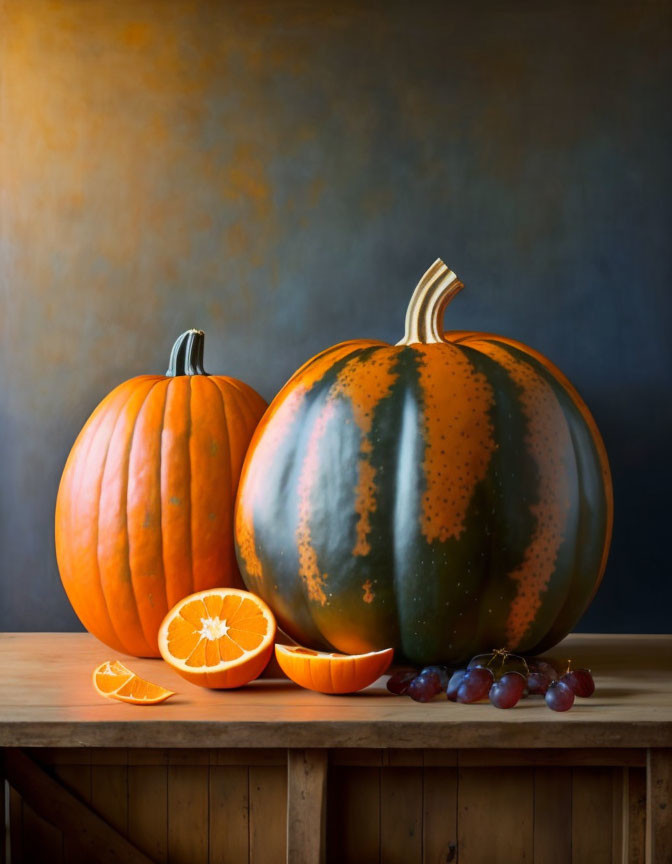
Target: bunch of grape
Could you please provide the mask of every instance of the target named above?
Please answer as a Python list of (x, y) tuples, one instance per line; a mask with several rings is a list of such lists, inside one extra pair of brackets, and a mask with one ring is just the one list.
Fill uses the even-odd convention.
[(522, 697), (541, 695), (551, 710), (562, 712), (571, 709), (576, 696), (588, 699), (596, 689), (591, 673), (586, 669), (572, 670), (570, 660), (564, 674), (560, 674), (554, 665), (541, 659), (526, 660), (503, 649), (498, 650), (474, 657), (467, 666), (451, 673), (446, 666), (428, 666), (421, 669), (406, 667), (396, 670), (387, 683), (388, 690), (395, 695), (408, 695), (417, 702), (429, 702), (442, 692), (446, 693), (448, 700), (468, 704), (487, 699), (496, 707), (504, 709), (514, 707)]

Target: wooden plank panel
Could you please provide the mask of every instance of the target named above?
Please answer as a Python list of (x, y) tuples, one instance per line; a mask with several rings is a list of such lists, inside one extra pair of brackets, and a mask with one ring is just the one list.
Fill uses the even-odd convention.
[[(67, 789), (73, 793), (82, 801), (89, 804), (91, 800), (91, 776), (90, 753), (86, 750), (70, 748), (64, 748), (63, 750), (54, 752), (54, 758), (51, 773), (62, 782)], [(64, 864), (91, 864), (87, 853), (73, 837), (66, 834), (63, 840), (63, 856)]]
[(379, 749), (361, 748), (344, 748), (329, 751), (329, 757), (330, 765), (338, 766), (345, 765), (359, 766), (378, 767), (383, 764), (383, 751)]
[(327, 859), (334, 864), (378, 862), (380, 849), (380, 768), (364, 766), (345, 767), (335, 766), (329, 772), (327, 815)]
[(188, 748), (182, 748), (178, 749), (171, 749), (168, 754), (169, 765), (186, 765), (190, 766), (205, 765), (209, 765), (211, 760), (211, 750), (200, 748), (196, 749)]
[(92, 766), (101, 765), (127, 765), (129, 752), (127, 748), (93, 748), (88, 751), (89, 756), (88, 761)]
[(520, 864), (533, 861), (533, 838), (534, 778), (532, 768), (460, 768), (458, 782), (458, 857), (461, 864), (477, 864), (484, 861), (490, 864)]
[(610, 768), (575, 768), (572, 772), (572, 860), (576, 864), (587, 862), (591, 864), (611, 864), (613, 832), (612, 779)]
[(60, 830), (52, 825), (34, 811), (26, 801), (23, 801), (23, 841), (24, 857), (27, 862), (49, 862), (49, 864), (61, 864), (63, 857), (63, 836)]
[(627, 768), (612, 768), (611, 774), (612, 780), (612, 835), (611, 852), (613, 864), (622, 864), (623, 860), (624, 840), (625, 823), (627, 819), (627, 814), (625, 804)]
[(287, 807), (287, 845), (286, 850), (287, 864), (323, 864), (325, 859), (326, 839), (326, 811), (328, 754), (325, 749), (305, 750), (288, 750), (287, 777), (288, 788)]
[(269, 765), (286, 766), (287, 760), (287, 751), (283, 749), (224, 748), (223, 748), (210, 750), (210, 765), (217, 765), (247, 766), (256, 765)]
[[(5, 753), (5, 769), (8, 780), (24, 799), (24, 803), (29, 803), (43, 818), (48, 817), (63, 833), (68, 840), (76, 838), (77, 852), (87, 862), (95, 861), (99, 864), (117, 864), (120, 860), (128, 864), (149, 864), (148, 859), (122, 837), (94, 812), (20, 750), (10, 750)], [(70, 847), (64, 844), (64, 851), (66, 855)]]
[(285, 860), (286, 844), (287, 794), (287, 769), (279, 766), (252, 766), (249, 771), (250, 817), (250, 864), (278, 864)]
[(177, 764), (170, 764), (168, 768), (168, 859), (171, 864), (208, 864), (208, 817), (209, 765)]
[(423, 750), (423, 765), (426, 767), (456, 767), (458, 764), (458, 751), (446, 749)]
[(647, 803), (646, 836), (646, 864), (669, 864), (672, 860), (672, 748), (668, 749), (649, 749), (647, 756)]
[(7, 818), (8, 800), (7, 785), (4, 776), (2, 751), (0, 751), (0, 824), (2, 827), (2, 831), (0, 835), (0, 864), (6, 864), (8, 850), (7, 846), (9, 839), (9, 826)]
[(236, 765), (211, 765), (209, 777), (209, 796), (210, 806), (209, 829), (209, 856), (210, 864), (219, 864), (224, 861), (228, 864), (248, 864), (249, 854), (249, 771), (246, 766)]
[(424, 750), (415, 748), (405, 749), (388, 749), (383, 751), (383, 761), (382, 763), (384, 767), (422, 767), (424, 764)]
[(28, 756), (35, 761), (41, 764), (48, 765), (90, 765), (93, 752), (105, 752), (97, 750), (80, 747), (59, 747), (57, 748), (33, 748), (25, 751)]
[(534, 775), (534, 861), (543, 864), (569, 864), (572, 858), (572, 768), (542, 767), (535, 767)]
[(53, 764), (50, 773), (57, 778), (74, 794), (81, 800), (90, 804), (91, 796), (91, 768), (90, 764), (64, 764)]
[(123, 749), (114, 749), (107, 751), (101, 751), (92, 755), (91, 776), (91, 803), (93, 807), (107, 822), (124, 836), (128, 836), (128, 780), (127, 751)]
[(423, 774), (423, 864), (437, 864), (437, 862), (448, 862), (457, 860), (457, 786), (458, 770), (453, 767), (425, 767)]
[(641, 749), (588, 748), (546, 749), (479, 749), (473, 750), (462, 750), (459, 754), (459, 763), (461, 767), (540, 766), (556, 767), (581, 766), (607, 766), (644, 767), (646, 760), (645, 750)]
[(624, 778), (623, 801), (623, 823), (622, 864), (644, 864), (645, 859), (646, 815), (647, 798), (646, 793), (646, 771), (639, 769), (626, 769)]
[(129, 748), (127, 751), (127, 765), (132, 766), (156, 765), (167, 766), (169, 763), (170, 750), (159, 748)]
[(19, 793), (10, 786), (9, 793), (9, 821), (10, 843), (10, 858), (11, 864), (24, 864), (23, 847), (23, 801)]
[(168, 764), (153, 764), (141, 765), (133, 764), (128, 767), (128, 839), (157, 864), (165, 864), (167, 860), (168, 808)]
[(380, 838), (381, 860), (388, 864), (411, 864), (422, 861), (422, 799), (423, 769), (418, 767), (392, 767), (381, 769)]

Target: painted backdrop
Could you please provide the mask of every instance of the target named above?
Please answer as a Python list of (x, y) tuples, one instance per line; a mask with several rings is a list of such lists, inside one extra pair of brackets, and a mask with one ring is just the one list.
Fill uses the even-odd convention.
[(612, 462), (616, 501), (615, 537), (604, 583), (581, 628), (622, 631), (668, 631), (672, 594), (668, 559), (671, 409), (671, 216), (670, 3), (646, 3), (355, 3), (144, 0), (6, 0), (0, 7), (0, 298), (0, 629), (67, 629), (79, 627), (61, 588), (53, 550), (53, 509), (60, 472), (78, 430), (101, 397), (127, 376), (165, 370), (173, 337), (190, 326), (206, 329), (206, 368), (243, 378), (269, 398), (302, 361), (329, 344), (352, 337), (401, 338), (406, 303), (419, 275), (439, 255), (468, 286), (449, 310), (449, 328), (493, 330), (523, 340), (550, 356), (576, 384), (600, 424)]

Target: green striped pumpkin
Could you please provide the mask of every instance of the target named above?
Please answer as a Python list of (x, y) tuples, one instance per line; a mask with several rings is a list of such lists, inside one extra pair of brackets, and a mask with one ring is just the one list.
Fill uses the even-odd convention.
[(445, 305), (463, 286), (440, 260), (421, 279), (408, 308), (405, 337), (396, 345), (364, 340), (342, 343), (322, 352), (299, 369), (273, 401), (253, 436), (241, 477), (235, 518), (238, 561), (247, 586), (270, 604), (282, 629), (305, 647), (359, 653), (394, 646), (397, 661), (453, 663), (496, 646), (534, 655), (552, 646), (568, 633), (586, 609), (600, 581), (606, 561), (612, 522), (612, 490), (606, 453), (593, 418), (571, 384), (547, 359), (519, 342), (485, 333), (442, 331)]

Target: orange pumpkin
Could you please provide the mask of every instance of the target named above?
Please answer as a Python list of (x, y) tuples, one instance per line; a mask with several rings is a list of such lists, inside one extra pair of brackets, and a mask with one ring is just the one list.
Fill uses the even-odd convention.
[(87, 629), (114, 649), (138, 656), (159, 656), (157, 637), (160, 624), (170, 608), (188, 594), (214, 587), (243, 587), (235, 557), (233, 534), (233, 507), (242, 464), (250, 438), (267, 404), (250, 386), (229, 377), (209, 375), (202, 369), (204, 333), (192, 329), (181, 335), (174, 345), (166, 375), (141, 375), (117, 386), (95, 409), (74, 444), (64, 469), (56, 505), (56, 552), (61, 579), (74, 610)]

